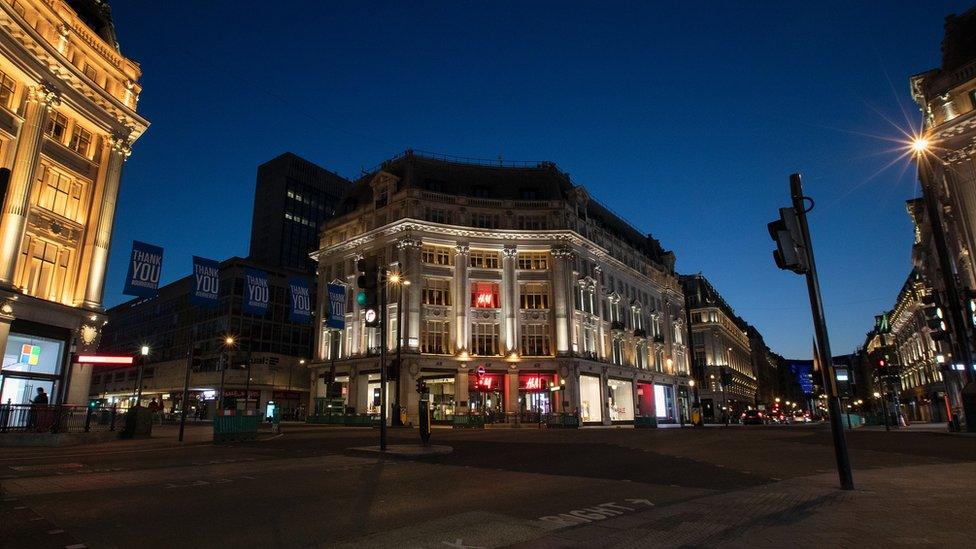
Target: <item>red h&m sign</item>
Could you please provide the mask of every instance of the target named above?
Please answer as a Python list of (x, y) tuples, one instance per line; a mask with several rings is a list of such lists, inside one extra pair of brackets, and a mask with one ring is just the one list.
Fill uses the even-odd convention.
[(499, 294), (498, 285), (493, 283), (485, 283), (475, 282), (472, 288), (472, 306), (476, 308), (499, 308)]
[(469, 376), (469, 392), (492, 392), (502, 390), (503, 376), (502, 374), (485, 374), (480, 376), (474, 375)]
[(555, 376), (552, 374), (523, 374), (519, 376), (519, 389), (522, 390), (531, 392), (540, 391), (545, 391), (549, 390), (550, 384), (555, 382)]

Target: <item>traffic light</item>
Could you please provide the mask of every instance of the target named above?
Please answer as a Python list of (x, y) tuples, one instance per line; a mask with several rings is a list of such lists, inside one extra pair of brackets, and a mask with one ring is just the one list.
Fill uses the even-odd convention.
[(376, 256), (368, 258), (361, 258), (357, 260), (357, 269), (359, 272), (357, 279), (357, 287), (356, 300), (364, 314), (365, 322), (365, 327), (380, 327), (380, 310), (378, 306), (378, 273)]
[(785, 270), (790, 270), (798, 274), (805, 274), (809, 268), (806, 248), (795, 210), (791, 207), (780, 208), (780, 219), (767, 224), (770, 236), (777, 245), (777, 249), (773, 253), (774, 260), (778, 268)]
[(935, 341), (939, 341), (948, 339), (949, 333), (947, 318), (947, 312), (938, 295), (934, 291), (930, 294), (922, 298), (922, 302), (926, 305), (923, 311), (927, 325), (931, 331), (930, 337)]
[(422, 394), (429, 393), (429, 389), (427, 386), (426, 381), (422, 379), (418, 379), (416, 382), (416, 389), (418, 393)]

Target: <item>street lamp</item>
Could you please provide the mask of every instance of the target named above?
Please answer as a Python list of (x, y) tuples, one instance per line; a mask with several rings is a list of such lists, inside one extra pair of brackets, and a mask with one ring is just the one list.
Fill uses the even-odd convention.
[(225, 375), (229, 358), (229, 349), (233, 347), (235, 343), (235, 338), (229, 335), (225, 337), (223, 349), (221, 356), (221, 374), (219, 390), (218, 405), (219, 406), (218, 410), (222, 413), (224, 409), (224, 391)]
[(395, 360), (397, 373), (394, 396), (394, 408), (395, 414), (392, 420), (392, 424), (397, 426), (402, 425), (400, 408), (401, 368), (402, 333), (403, 305), (403, 296), (405, 289), (412, 283), (398, 273), (393, 273), (387, 278), (390, 283), (398, 286), (397, 313), (396, 348), (396, 358)]
[(150, 352), (149, 346), (144, 344), (140, 349), (140, 356), (136, 387), (136, 396), (135, 405), (136, 407), (140, 406), (141, 401), (143, 373), (144, 364)]

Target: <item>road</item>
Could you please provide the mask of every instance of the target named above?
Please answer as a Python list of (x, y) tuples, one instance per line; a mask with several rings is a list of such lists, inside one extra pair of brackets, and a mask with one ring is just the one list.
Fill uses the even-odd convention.
[[(186, 445), (177, 445), (168, 426), (154, 439), (58, 449), (0, 449), (0, 547), (171, 547), (184, 545), (278, 547), (357, 546), (361, 547), (640, 546), (722, 545), (749, 546), (891, 543), (963, 545), (976, 533), (965, 510), (976, 494), (976, 438), (935, 433), (856, 431), (848, 435), (858, 491), (839, 492), (829, 431), (824, 426), (707, 428), (703, 429), (463, 430), (435, 429), (434, 440), (455, 449), (450, 455), (411, 460), (382, 458), (351, 449), (376, 444), (377, 432), (373, 429), (295, 426), (276, 437), (266, 433), (255, 442), (217, 445), (207, 442), (207, 426), (195, 426)], [(415, 443), (415, 430), (391, 430), (391, 443)]]

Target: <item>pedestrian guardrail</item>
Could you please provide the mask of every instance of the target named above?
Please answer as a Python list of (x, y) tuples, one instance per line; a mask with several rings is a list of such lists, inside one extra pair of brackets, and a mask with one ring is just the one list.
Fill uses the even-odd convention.
[(456, 414), (453, 416), (452, 425), (453, 428), (485, 428), (485, 417), (479, 414)]
[(653, 416), (638, 416), (634, 418), (634, 428), (656, 428), (658, 424), (657, 418)]
[(361, 414), (323, 414), (319, 415), (311, 415), (306, 418), (306, 423), (313, 424), (339, 425), (348, 426), (375, 426), (379, 425), (379, 417), (375, 415)]
[(545, 414), (545, 423), (548, 428), (580, 428), (580, 419), (578, 415), (569, 413), (557, 413), (553, 414)]
[[(213, 421), (213, 440), (216, 442), (223, 442), (253, 440), (257, 438), (257, 431), (260, 420), (259, 416), (254, 415), (252, 410), (251, 414), (241, 415), (227, 413), (215, 417)], [(227, 412), (233, 412), (229, 410)]]
[(123, 424), (125, 412), (113, 406), (40, 405), (28, 404), (0, 404), (0, 433), (18, 432), (23, 433), (72, 433), (106, 431), (114, 431)]

